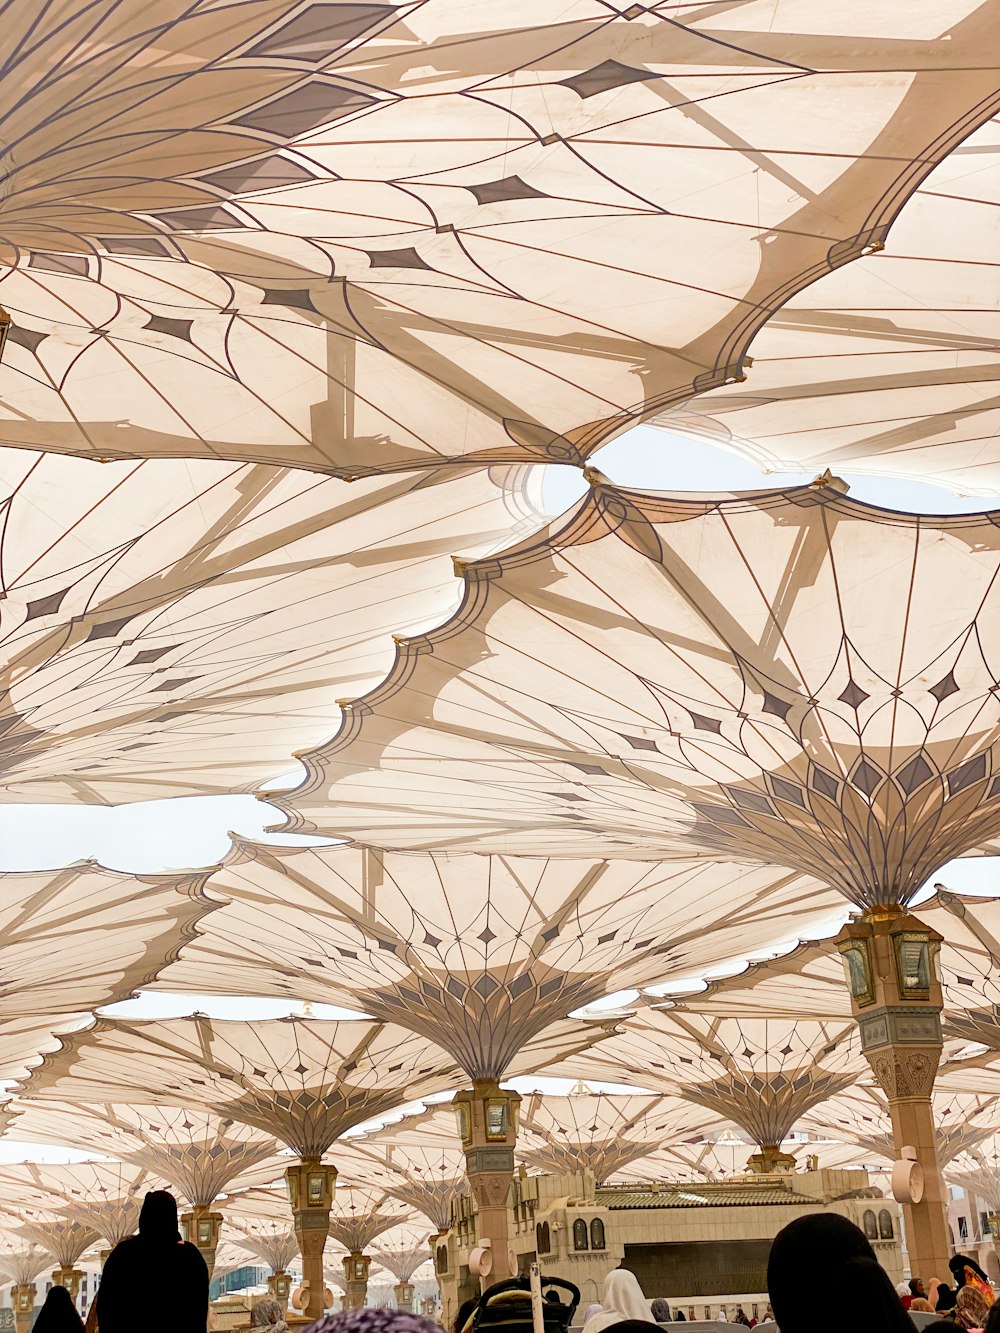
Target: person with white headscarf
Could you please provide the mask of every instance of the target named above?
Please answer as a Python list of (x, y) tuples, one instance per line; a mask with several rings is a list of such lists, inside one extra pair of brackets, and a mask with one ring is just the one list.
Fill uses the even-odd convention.
[(625, 1321), (636, 1321), (655, 1325), (650, 1306), (635, 1275), (628, 1270), (619, 1268), (609, 1272), (604, 1281), (601, 1312), (593, 1315), (584, 1324), (583, 1333), (600, 1333)]

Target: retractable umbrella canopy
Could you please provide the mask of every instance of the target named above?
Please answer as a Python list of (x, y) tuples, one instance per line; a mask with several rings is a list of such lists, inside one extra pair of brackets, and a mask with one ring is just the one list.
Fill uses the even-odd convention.
[(1000, 215), (1000, 123), (994, 118), (949, 153), (904, 206), (883, 249), (797, 293), (755, 336), (745, 382), (707, 392), (656, 417), (653, 423), (678, 435), (710, 440), (747, 454), (767, 470), (821, 471), (825, 468), (909, 478), (947, 486), (962, 493), (992, 497), (1000, 494), (1000, 463), (994, 445), (1000, 419), (996, 387), (1000, 341), (1000, 277), (996, 241)]
[(277, 799), (299, 827), (404, 847), (461, 847), (658, 858), (708, 852), (725, 860), (790, 866), (834, 887), (857, 906), (907, 903), (941, 864), (992, 839), (999, 815), (1000, 533), (994, 513), (925, 519), (854, 502), (833, 479), (791, 489), (721, 497), (685, 496), (622, 490), (595, 475), (590, 495), (546, 532), (496, 557), (466, 565), (464, 604), (442, 628), (402, 643), (394, 670), (383, 685), (348, 708), (338, 737), (304, 757), (309, 776), (300, 788)]
[(933, 165), (988, 116), (996, 98), (997, 10), (986, 0), (892, 3), (843, 15), (811, 0), (717, 8), (530, 0), (457, 12), (449, 0), (345, 4), (260, 0), (220, 8), (211, 0), (163, 0), (153, 17), (139, 0), (95, 14), (91, 5), (39, 12), (34, 0), (18, 0), (4, 13), (9, 61), (0, 132), (7, 156), (0, 293), (14, 320), (0, 383), (0, 442), (87, 455), (221, 457), (353, 474), (465, 460), (580, 459), (610, 435), (701, 388), (737, 377), (751, 335), (798, 290), (884, 241), (887, 227)]
[(205, 890), (206, 874), (135, 876), (83, 862), (61, 870), (0, 873), (0, 966), (5, 980), (0, 999), (0, 1078), (9, 1080), (22, 1076), (44, 1050), (54, 1048), (59, 1033), (81, 1025), (95, 1008), (126, 1000), (158, 974), (193, 936), (197, 925), (217, 904)]
[(360, 1009), (421, 1033), (449, 1052), (467, 1075), (493, 1078), (540, 1068), (546, 1042), (550, 1064), (591, 1043), (584, 1026), (566, 1016), (616, 990), (698, 972), (733, 956), (789, 939), (808, 922), (828, 921), (838, 909), (836, 895), (806, 876), (772, 868), (738, 867), (690, 858), (661, 864), (588, 858), (405, 854), (350, 847), (304, 849), (241, 846), (212, 885), (231, 901), (217, 930), (209, 929), (159, 981), (162, 988), (233, 994), (287, 994)]
[(4, 592), (0, 660), (5, 686), (0, 712), (0, 800), (107, 803), (233, 792), (289, 773), (295, 751), (330, 737), (340, 721), (337, 700), (378, 684), (393, 661), (393, 634), (435, 625), (453, 610), (460, 593), (450, 555), (486, 552), (538, 527), (537, 486), (525, 469), (502, 468), (451, 475), (437, 486), (420, 473), (348, 484), (302, 472), (215, 462), (162, 461), (97, 465), (76, 459), (0, 448), (0, 561)]

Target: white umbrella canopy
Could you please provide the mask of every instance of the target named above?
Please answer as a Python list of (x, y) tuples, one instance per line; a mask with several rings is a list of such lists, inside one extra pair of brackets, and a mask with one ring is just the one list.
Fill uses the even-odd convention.
[(5, 980), (0, 997), (0, 1080), (21, 1078), (45, 1051), (57, 1046), (58, 1034), (81, 1026), (96, 1008), (129, 999), (137, 989), (148, 984), (194, 935), (197, 924), (218, 905), (205, 890), (206, 874), (133, 876), (90, 863), (80, 863), (57, 871), (0, 872), (0, 966)]
[(469, 1077), (498, 1077), (541, 1070), (604, 1035), (598, 1028), (566, 1020), (566, 1015), (621, 989), (699, 973), (738, 954), (766, 948), (839, 911), (837, 895), (809, 877), (770, 867), (739, 867), (686, 857), (660, 864), (590, 857), (411, 855), (357, 847), (267, 848), (241, 845), (212, 886), (230, 901), (217, 927), (211, 924), (157, 984), (162, 988), (233, 994), (282, 994), (360, 1009), (421, 1033), (446, 1049)]
[(534, 0), (476, 8), (457, 23), (450, 0), (345, 6), (260, 0), (221, 10), (209, 1), (164, 0), (152, 29), (140, 0), (95, 16), (87, 5), (39, 15), (32, 0), (8, 6), (11, 92), (0, 103), (0, 135), (12, 154), (2, 232), (0, 291), (15, 320), (0, 384), (0, 442), (94, 456), (222, 457), (352, 474), (465, 460), (579, 459), (615, 432), (702, 388), (740, 376), (742, 354), (757, 328), (798, 290), (875, 246), (924, 174), (988, 115), (996, 97), (997, 11), (982, 0), (889, 4), (832, 16), (817, 0), (747, 2), (734, 11), (630, 6), (613, 11), (590, 0)]
[(450, 556), (485, 553), (537, 528), (541, 521), (538, 479), (522, 468), (467, 471), (436, 479), (413, 473), (347, 484), (303, 472), (205, 461), (166, 460), (98, 466), (76, 459), (0, 448), (0, 551), (5, 589), (0, 658), (6, 686), (0, 710), (1, 800), (112, 804), (168, 797), (231, 793), (289, 773), (295, 751), (325, 739), (338, 727), (338, 699), (375, 686), (392, 664), (394, 635), (433, 626), (453, 610), (460, 592)]
[(465, 565), (466, 598), (458, 612), (437, 631), (405, 641), (387, 682), (347, 708), (339, 735), (303, 758), (309, 776), (300, 787), (275, 799), (297, 828), (411, 849), (439, 848), (660, 859), (710, 853), (719, 860), (789, 866), (835, 888), (857, 906), (909, 902), (940, 864), (991, 842), (1000, 810), (997, 603), (1000, 592), (1000, 534), (993, 514), (922, 519), (854, 502), (832, 477), (804, 487), (729, 496), (686, 496), (620, 489), (593, 473), (591, 493), (546, 532), (488, 560)]
[(1000, 218), (1000, 123), (994, 118), (949, 153), (906, 204), (888, 236), (885, 249), (821, 279), (795, 296), (755, 336), (745, 383), (718, 388), (658, 416), (652, 423), (680, 436), (710, 439), (751, 457), (768, 471), (821, 471), (825, 468), (909, 478), (984, 497), (1000, 495), (1000, 458), (995, 447), (1000, 415), (996, 389), (1000, 315), (1000, 266), (996, 261), (996, 236)]

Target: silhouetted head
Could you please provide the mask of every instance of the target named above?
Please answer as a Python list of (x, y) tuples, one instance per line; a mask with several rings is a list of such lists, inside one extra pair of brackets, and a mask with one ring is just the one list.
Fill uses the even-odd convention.
[(36, 1320), (34, 1327), (39, 1333), (82, 1333), (84, 1326), (71, 1297), (67, 1289), (61, 1286), (53, 1286), (48, 1293)]
[(177, 1203), (172, 1194), (165, 1190), (149, 1191), (145, 1196), (140, 1214), (139, 1225), (139, 1234), (142, 1239), (157, 1244), (175, 1244), (180, 1240)]
[[(839, 1333), (847, 1318), (856, 1333), (913, 1333), (914, 1325), (904, 1309), (890, 1279), (861, 1230), (845, 1217), (828, 1213), (815, 1213), (796, 1219), (779, 1232), (772, 1245), (768, 1263), (768, 1294), (781, 1333)], [(836, 1300), (820, 1299), (817, 1293), (821, 1290), (836, 1293)]]

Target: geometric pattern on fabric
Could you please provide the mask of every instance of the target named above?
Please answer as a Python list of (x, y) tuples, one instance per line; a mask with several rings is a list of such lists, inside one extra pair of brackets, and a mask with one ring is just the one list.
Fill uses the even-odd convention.
[(490, 559), (465, 564), (463, 605), (443, 627), (403, 642), (393, 671), (381, 686), (346, 708), (340, 734), (302, 759), (309, 774), (302, 786), (275, 799), (297, 827), (397, 847), (556, 852), (656, 859), (694, 853), (792, 867), (836, 888), (856, 905), (907, 902), (939, 865), (990, 840), (1000, 818), (1000, 514), (921, 518), (854, 502), (831, 480), (783, 490), (710, 498), (622, 490), (594, 475), (591, 493), (546, 532)]
[[(273, 1137), (233, 1120), (196, 1109), (136, 1104), (65, 1104), (49, 1101), (34, 1101), (19, 1097), (11, 1103), (5, 1137), (37, 1142), (70, 1143), (76, 1147), (118, 1158), (152, 1178), (146, 1188), (170, 1187), (191, 1206), (210, 1206), (222, 1192), (269, 1183), (281, 1176), (287, 1163)], [(46, 1181), (58, 1168), (45, 1167)]]
[(224, 1021), (197, 1016), (181, 1019), (137, 1021), (98, 1019), (92, 1028), (63, 1038), (60, 1049), (46, 1057), (23, 1086), (30, 1098), (72, 1102), (103, 1103), (133, 1097), (161, 1106), (207, 1111), (271, 1135), (302, 1157), (320, 1157), (344, 1131), (406, 1102), (456, 1085), (458, 1072), (439, 1048), (397, 1027), (362, 1019), (332, 1021), (304, 1018), (251, 1021)]
[(883, 242), (888, 226), (931, 167), (987, 117), (997, 100), (995, 7), (977, 0), (945, 0), (933, 15), (901, 1), (831, 20), (821, 6), (793, 0), (777, 30), (770, 0), (748, 0), (737, 12), (553, 0), (475, 7), (456, 29), (451, 0), (335, 4), (292, 0), (160, 0), (152, 25), (143, 0), (128, 0), (96, 15), (89, 4), (39, 16), (36, 0), (11, 0), (4, 13), (10, 56), (0, 114), (0, 140), (10, 148), (0, 252), (0, 294), (14, 321), (0, 380), (0, 442), (85, 455), (219, 457), (353, 474), (458, 460), (579, 459), (616, 431), (741, 372), (743, 352), (761, 323), (797, 291)]
[(652, 422), (676, 435), (707, 439), (748, 455), (769, 472), (839, 470), (909, 477), (982, 496), (1000, 495), (1000, 475), (994, 442), (1000, 430), (1000, 408), (996, 397), (997, 347), (1000, 337), (1000, 264), (997, 260), (996, 234), (1000, 212), (1000, 123), (995, 118), (951, 151), (904, 206), (890, 233), (886, 248), (821, 279), (793, 297), (755, 336), (746, 382), (721, 387), (661, 414)]
[(587, 1043), (587, 1028), (564, 1017), (612, 991), (705, 969), (740, 952), (789, 938), (807, 921), (824, 922), (837, 910), (837, 895), (800, 875), (770, 868), (721, 866), (687, 859), (662, 864), (570, 858), (403, 854), (345, 847), (311, 849), (241, 846), (212, 885), (230, 900), (217, 929), (208, 930), (158, 982), (161, 988), (232, 994), (284, 994), (353, 1007), (421, 1033), (445, 1048), (472, 1078), (541, 1069), (544, 1049), (550, 1063), (571, 1054), (575, 1042)]
[(224, 463), (172, 460), (97, 466), (84, 460), (0, 448), (0, 570), (4, 592), (0, 656), (5, 688), (0, 713), (1, 800), (115, 803), (246, 790), (290, 771), (294, 751), (328, 738), (339, 725), (338, 698), (369, 690), (383, 678), (393, 659), (392, 633), (419, 631), (449, 615), (459, 598), (451, 554), (483, 554), (537, 529), (542, 520), (531, 470), (513, 467), (451, 473), (443, 478), (409, 474), (347, 484), (304, 472)]
[(778, 1147), (808, 1110), (855, 1083), (867, 1070), (854, 1020), (717, 1019), (679, 1008), (644, 1009), (620, 1022), (620, 1031), (595, 1050), (566, 1063), (559, 1072), (590, 1081), (624, 1081), (664, 1091), (704, 1107), (741, 1128), (761, 1147)]
[(0, 1079), (21, 1077), (44, 1050), (53, 1048), (59, 1032), (85, 1021), (93, 1009), (126, 1000), (151, 981), (174, 958), (216, 904), (205, 892), (206, 873), (134, 876), (89, 863), (79, 863), (60, 870), (0, 873), (0, 966), (4, 980), (0, 1001)]
[(614, 1178), (628, 1165), (639, 1161), (668, 1144), (690, 1141), (722, 1128), (723, 1123), (674, 1097), (590, 1093), (580, 1091), (563, 1097), (551, 1093), (526, 1095), (522, 1102), (517, 1156), (531, 1171), (546, 1174), (568, 1174), (584, 1169), (592, 1171), (598, 1184)]

